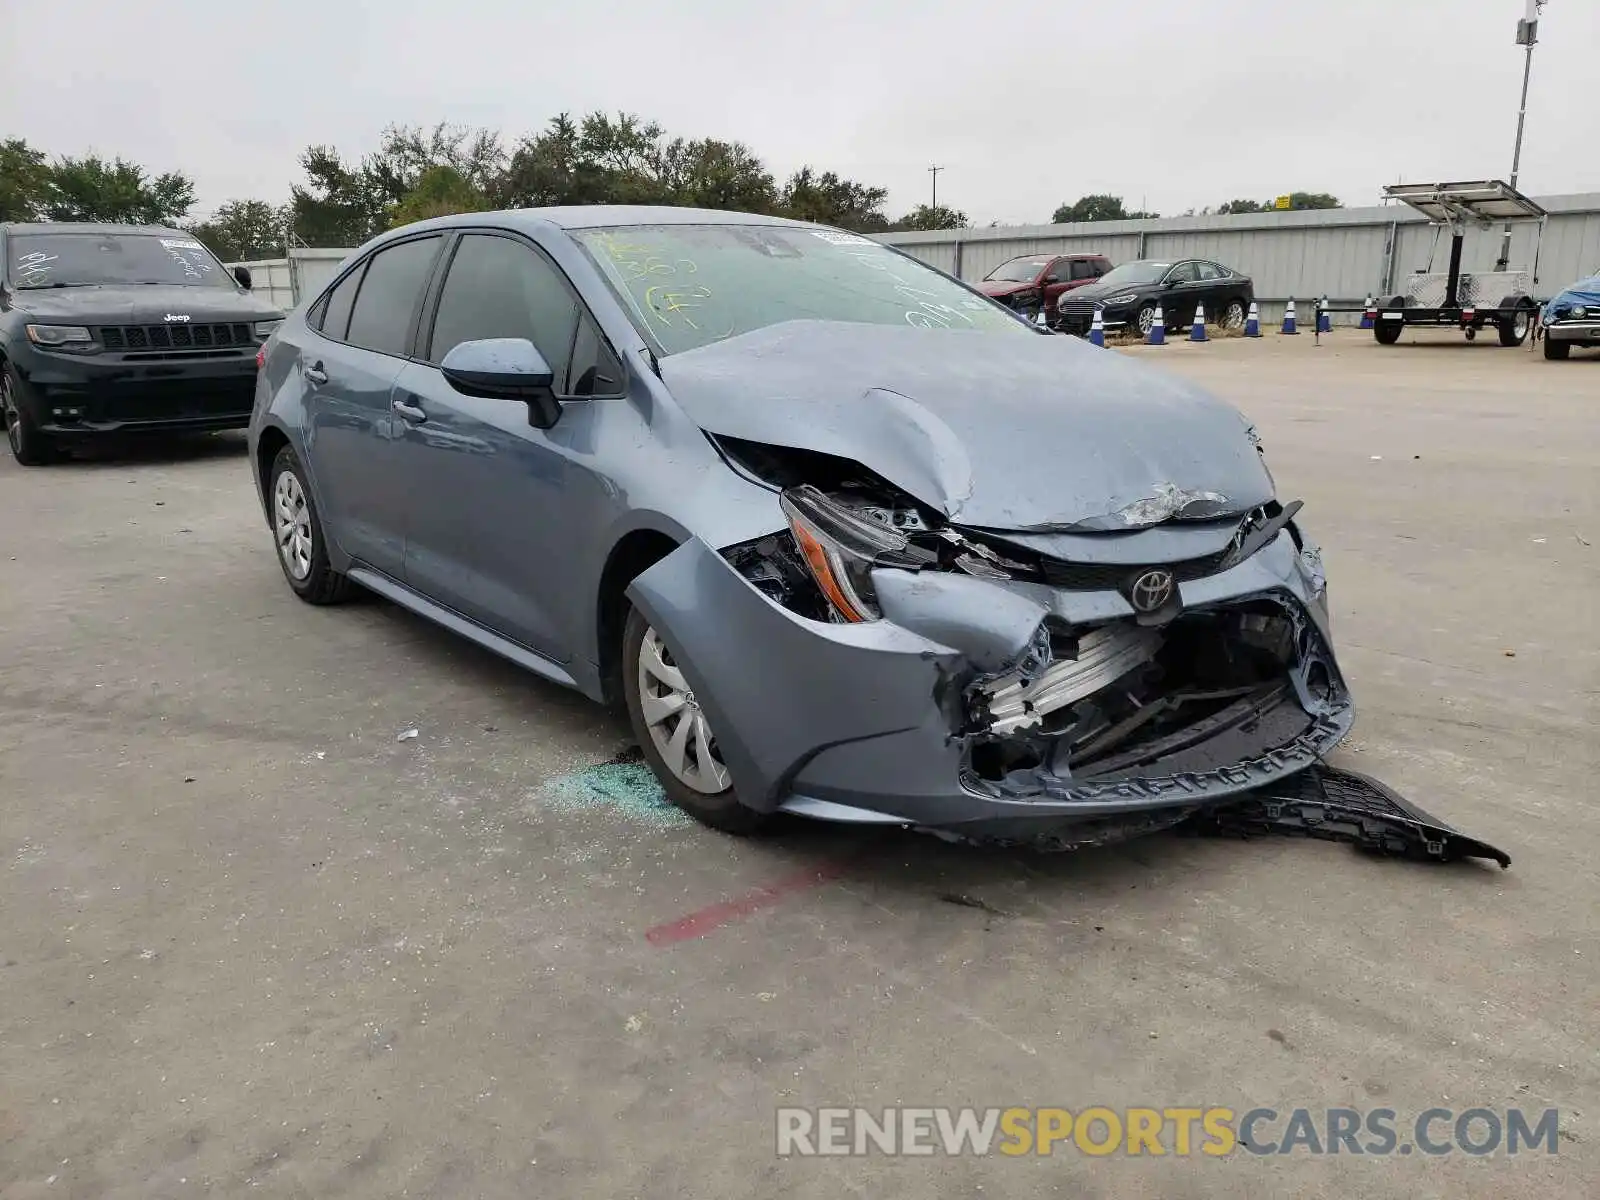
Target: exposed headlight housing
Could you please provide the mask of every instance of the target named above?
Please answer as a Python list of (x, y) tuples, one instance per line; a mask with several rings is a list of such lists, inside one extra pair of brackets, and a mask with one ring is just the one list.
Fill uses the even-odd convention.
[(283, 323), (283, 318), (259, 321), (254, 324), (254, 334), (256, 338), (263, 341), (270, 337)]
[(785, 490), (779, 499), (808, 570), (841, 621), (853, 624), (880, 618), (871, 587), (870, 571), (876, 565), (926, 567), (933, 556), (911, 545), (908, 535), (834, 502), (818, 488), (808, 484)]
[(54, 349), (81, 351), (97, 348), (92, 332), (85, 327), (58, 325), (43, 325), (27, 324), (26, 329), (27, 338), (34, 344)]

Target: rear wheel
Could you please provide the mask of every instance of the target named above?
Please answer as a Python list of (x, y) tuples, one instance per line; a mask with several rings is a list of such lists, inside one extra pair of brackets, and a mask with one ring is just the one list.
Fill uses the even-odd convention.
[(12, 364), (6, 362), (0, 368), (0, 421), (3, 421), (9, 447), (16, 461), (22, 466), (41, 466), (56, 461), (59, 456), (59, 449), (54, 440), (38, 429), (36, 420), (21, 397), (26, 387)]
[(1554, 360), (1564, 360), (1569, 357), (1571, 343), (1564, 341), (1558, 341), (1550, 338), (1547, 331), (1543, 339), (1543, 351), (1545, 359)]
[(1397, 342), (1404, 327), (1403, 323), (1399, 321), (1387, 321), (1380, 319), (1374, 323), (1373, 330), (1375, 340), (1381, 345), (1391, 345)]
[(280, 565), (290, 586), (303, 601), (318, 605), (335, 604), (347, 599), (354, 587), (346, 576), (332, 569), (326, 549), (326, 537), (300, 460), (291, 447), (285, 444), (279, 451), (269, 472), (267, 492), (270, 518)]
[(623, 637), (622, 663), (623, 689), (632, 728), (645, 758), (672, 803), (706, 825), (728, 833), (744, 835), (755, 832), (768, 822), (768, 814), (757, 812), (740, 803), (710, 725), (672, 653), (642, 613), (635, 609), (629, 611)]

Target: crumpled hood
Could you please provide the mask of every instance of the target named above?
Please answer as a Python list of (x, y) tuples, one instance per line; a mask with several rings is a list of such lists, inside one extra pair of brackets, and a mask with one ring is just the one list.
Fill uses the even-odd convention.
[(250, 294), (227, 287), (136, 284), (132, 285), (102, 285), (41, 289), (20, 289), (14, 293), (13, 307), (34, 317), (56, 323), (81, 325), (162, 324), (168, 315), (188, 315), (194, 323), (275, 319), (284, 315), (272, 305)]
[(1020, 291), (1033, 289), (1036, 285), (1032, 282), (1022, 282), (998, 280), (985, 280), (973, 285), (986, 295), (997, 298), (1010, 295)]
[(1546, 306), (1544, 315), (1546, 319), (1558, 309), (1581, 305), (1587, 307), (1600, 308), (1600, 275), (1578, 281), (1552, 298)]
[[(1274, 486), (1240, 412), (1175, 376), (1073, 338), (1030, 333), (978, 333), (794, 320), (662, 358), (661, 377), (689, 417), (710, 433), (819, 452), (857, 461), (958, 524), (989, 529), (1045, 531), (1125, 529), (1177, 516), (1199, 519), (1242, 513), (1273, 498)], [(1112, 515), (1131, 506), (1137, 515), (1131, 522)]]

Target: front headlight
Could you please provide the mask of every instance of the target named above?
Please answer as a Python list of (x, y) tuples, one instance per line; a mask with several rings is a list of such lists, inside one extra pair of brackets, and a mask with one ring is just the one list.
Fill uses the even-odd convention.
[(875, 565), (928, 566), (928, 555), (918, 553), (906, 534), (838, 504), (809, 483), (782, 492), (780, 502), (807, 567), (841, 621), (856, 623), (880, 618), (871, 586), (871, 570)]
[(254, 324), (254, 332), (257, 339), (266, 340), (283, 324), (282, 318), (269, 320), (259, 321)]
[(1586, 306), (1580, 305), (1575, 305), (1568, 311), (1568, 315), (1575, 319), (1585, 319), (1588, 315), (1588, 310)]
[(1100, 302), (1103, 306), (1108, 306), (1130, 304), (1138, 299), (1138, 293), (1127, 293), (1104, 300)]
[(86, 348), (94, 344), (94, 339), (90, 330), (84, 327), (57, 325), (40, 325), (28, 324), (26, 328), (26, 333), (30, 341), (38, 345), (55, 348)]

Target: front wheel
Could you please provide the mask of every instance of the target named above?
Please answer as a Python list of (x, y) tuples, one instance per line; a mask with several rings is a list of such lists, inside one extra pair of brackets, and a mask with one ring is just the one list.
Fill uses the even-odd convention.
[(1565, 341), (1558, 341), (1550, 338), (1547, 331), (1543, 339), (1543, 356), (1549, 360), (1564, 360), (1568, 358), (1570, 352), (1571, 344)]
[(1136, 323), (1139, 333), (1142, 338), (1148, 337), (1154, 324), (1154, 320), (1156, 308), (1153, 303), (1146, 303), (1137, 310)]
[(623, 690), (632, 729), (646, 760), (671, 802), (704, 824), (724, 832), (741, 835), (754, 833), (767, 823), (769, 817), (740, 803), (708, 720), (670, 650), (642, 613), (635, 609), (630, 611), (624, 631), (622, 660)]
[(12, 365), (8, 362), (0, 366), (0, 420), (3, 424), (11, 452), (18, 463), (24, 466), (41, 466), (56, 461), (59, 456), (58, 448), (53, 439), (39, 430), (35, 419), (21, 399), (25, 386)]

